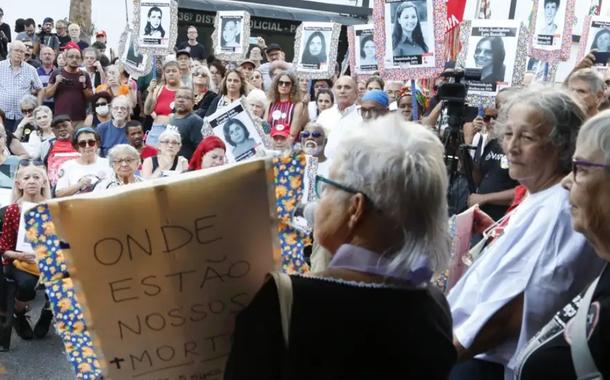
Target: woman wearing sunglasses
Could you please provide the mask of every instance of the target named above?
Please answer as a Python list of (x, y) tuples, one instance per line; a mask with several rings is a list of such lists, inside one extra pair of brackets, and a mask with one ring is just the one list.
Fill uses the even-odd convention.
[(274, 77), (268, 94), (270, 104), (266, 114), (266, 118), (272, 129), (277, 125), (281, 125), (289, 128), (292, 141), (296, 138), (304, 125), (307, 121), (308, 117), (304, 109), (296, 76), (290, 72), (284, 71)]
[(107, 159), (100, 157), (97, 153), (100, 143), (100, 138), (96, 131), (89, 127), (85, 127), (74, 132), (72, 139), (72, 146), (80, 153), (80, 157), (63, 163), (59, 168), (58, 179), (55, 190), (56, 197), (60, 197), (72, 195), (79, 193), (90, 192), (100, 181), (113, 175), (111, 168)]
[[(14, 327), (18, 335), (25, 340), (44, 337), (48, 331), (53, 317), (47, 300), (33, 331), (26, 315), (28, 308), (28, 303), (34, 300), (40, 273), (36, 264), (36, 254), (32, 252), (24, 252), (17, 249), (17, 242), (23, 202), (37, 203), (50, 199), (49, 181), (44, 167), (41, 162), (37, 165), (34, 161), (24, 160), (20, 164), (17, 170), (12, 195), (12, 202), (5, 211), (0, 242), (0, 250), (2, 254), (4, 267), (4, 275), (14, 281), (16, 288), (14, 310)], [(5, 324), (10, 328), (12, 324)]]
[(288, 280), (293, 289), (285, 293), (292, 298), (292, 311), (283, 330), (277, 287), (273, 280), (266, 282), (250, 304), (237, 315), (232, 347), (225, 373), (226, 380), (257, 378), (266, 379), (314, 379), (323, 374), (324, 379), (387, 379), (400, 377), (412, 379), (445, 379), (457, 356), (452, 344), (451, 321), (447, 304), (437, 289), (427, 284), (433, 270), (443, 267), (448, 262), (449, 242), (446, 219), (447, 211), (447, 178), (442, 145), (434, 134), (422, 126), (408, 125), (395, 114), (376, 119), (364, 128), (348, 128), (345, 142), (338, 147), (328, 176), (317, 176), (315, 185), (320, 201), (315, 213), (314, 234), (315, 240), (334, 255), (328, 269), (307, 276), (291, 275)]
[[(593, 283), (584, 287), (580, 295), (584, 300), (576, 298), (559, 309), (553, 318), (548, 318), (548, 324), (528, 344), (519, 356), (520, 361), (515, 378), (520, 380), (539, 379), (554, 379), (558, 380), (584, 378), (581, 373), (575, 373), (574, 367), (582, 367), (582, 360), (574, 360), (570, 345), (578, 345), (582, 351), (589, 350), (591, 361), (601, 376), (588, 378), (603, 379), (610, 379), (610, 362), (607, 357), (610, 350), (610, 277), (610, 204), (607, 199), (610, 192), (610, 111), (606, 111), (586, 122), (579, 132), (572, 162), (572, 172), (563, 178), (562, 186), (569, 191), (569, 199), (572, 228), (584, 235), (604, 264), (604, 269)], [(575, 335), (579, 329), (582, 333), (584, 345), (580, 346)], [(586, 302), (588, 292), (592, 292), (591, 298)], [(577, 313), (589, 312), (582, 315)]]

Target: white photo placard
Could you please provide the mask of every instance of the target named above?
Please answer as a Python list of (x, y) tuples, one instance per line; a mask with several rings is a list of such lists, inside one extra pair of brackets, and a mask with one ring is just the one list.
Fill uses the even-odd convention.
[(147, 53), (151, 54), (164, 55), (172, 53), (177, 37), (177, 0), (135, 0), (134, 5), (135, 19), (134, 28), (137, 32), (137, 46), (140, 53)]
[(250, 16), (248, 12), (240, 11), (222, 11), (217, 13), (215, 21), (215, 29), (212, 35), (214, 54), (218, 58), (231, 61), (238, 61), (245, 58), (249, 46), (250, 28)]
[(374, 25), (370, 24), (366, 24), (364, 25), (353, 25), (353, 39), (350, 38), (350, 54), (354, 57), (353, 72), (358, 75), (371, 75), (379, 70), (376, 55), (376, 46), (374, 38)]
[(340, 30), (340, 25), (335, 23), (325, 22), (303, 22), (297, 31), (295, 38), (295, 54), (294, 61), (299, 77), (310, 79), (325, 79), (330, 78), (334, 74), (337, 55), (338, 41)]
[(214, 134), (225, 142), (227, 148), (226, 155), (228, 162), (238, 162), (255, 156), (258, 151), (264, 149), (263, 136), (260, 135), (260, 131), (256, 126), (244, 102), (240, 100), (236, 101), (220, 109), (210, 116), (206, 117), (206, 127), (211, 128)]

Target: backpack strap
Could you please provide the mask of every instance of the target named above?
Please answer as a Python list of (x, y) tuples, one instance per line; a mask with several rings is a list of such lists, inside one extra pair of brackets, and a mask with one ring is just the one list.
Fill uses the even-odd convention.
[(572, 330), (570, 334), (571, 342), (570, 347), (572, 360), (578, 380), (602, 380), (603, 377), (596, 366), (588, 345), (587, 332), (587, 322), (591, 301), (598, 282), (601, 276), (600, 276), (590, 285), (581, 301), (573, 322)]

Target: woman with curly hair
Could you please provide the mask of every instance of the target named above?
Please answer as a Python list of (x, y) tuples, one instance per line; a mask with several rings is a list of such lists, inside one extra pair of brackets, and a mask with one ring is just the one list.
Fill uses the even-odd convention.
[(286, 71), (282, 72), (273, 79), (268, 95), (270, 102), (266, 118), (272, 129), (278, 125), (282, 125), (286, 128), (290, 128), (290, 134), (293, 139), (296, 138), (308, 120), (307, 112), (304, 110), (304, 106), (302, 102), (297, 80), (294, 74)]

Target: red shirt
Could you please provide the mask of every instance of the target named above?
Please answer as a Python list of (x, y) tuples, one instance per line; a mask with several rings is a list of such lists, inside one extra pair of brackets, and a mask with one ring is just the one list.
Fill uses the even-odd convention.
[[(15, 250), (16, 246), (21, 214), (19, 205), (15, 203), (8, 205), (5, 213), (1, 236), (0, 237), (0, 252), (4, 252), (8, 250)], [(3, 262), (5, 265), (13, 261), (10, 259), (3, 258)]]
[(283, 125), (287, 128), (291, 128), (290, 127), (292, 120), (295, 104), (290, 101), (282, 102), (278, 101), (270, 105), (268, 115), (268, 122), (272, 128), (277, 125)]
[(158, 115), (170, 115), (173, 111), (176, 91), (167, 89), (164, 85), (158, 96), (154, 111)]
[(73, 147), (69, 140), (56, 140), (48, 154), (47, 165), (47, 169), (49, 181), (52, 188), (57, 183), (59, 168), (65, 162), (80, 157), (80, 155)]

